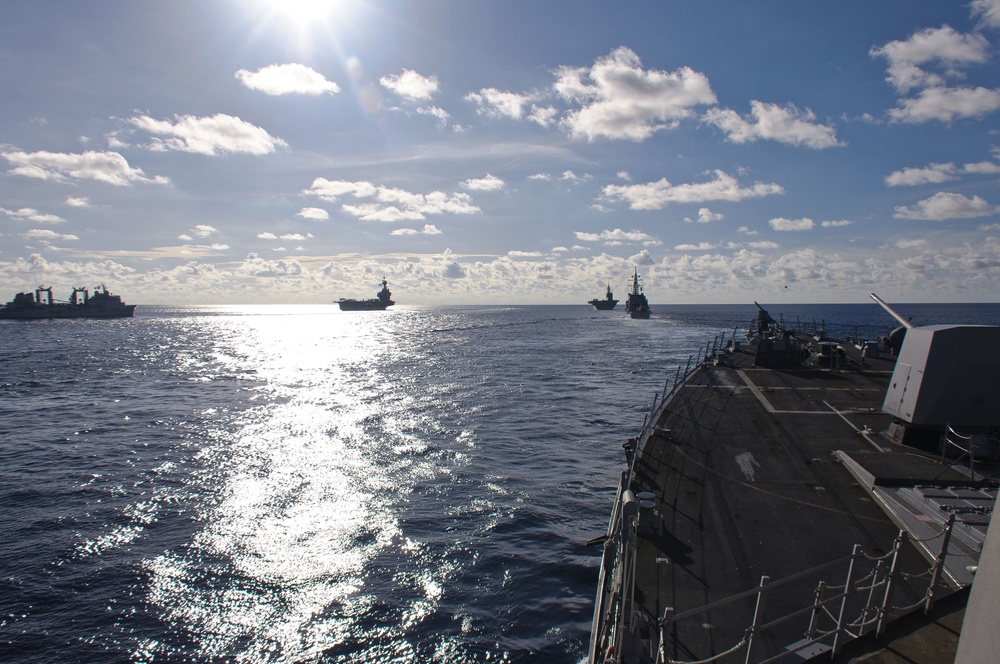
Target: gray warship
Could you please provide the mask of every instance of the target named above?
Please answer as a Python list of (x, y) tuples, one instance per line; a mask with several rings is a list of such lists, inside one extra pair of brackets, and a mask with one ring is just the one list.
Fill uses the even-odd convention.
[[(607, 531), (590, 542), (603, 547), (588, 657), (589, 663), (799, 662), (821, 657), (826, 661), (855, 661), (922, 633), (941, 642), (916, 646), (920, 654), (886, 662), (995, 661), (995, 603), (1000, 581), (995, 573), (977, 596), (972, 581), (1000, 563), (1000, 531), (986, 545), (986, 533), (995, 504), (1000, 418), (1000, 356), (990, 351), (1000, 343), (1000, 327), (969, 325), (914, 326), (875, 295), (871, 296), (902, 325), (890, 337), (895, 340), (829, 339), (821, 329), (809, 334), (786, 328), (762, 307), (746, 335), (716, 338), (666, 381), (638, 435), (624, 443), (625, 461)], [(958, 615), (975, 635), (940, 626)], [(982, 598), (974, 615), (969, 595)]]
[(633, 276), (633, 281), (630, 287), (625, 306), (626, 312), (631, 319), (648, 319), (650, 315), (650, 308), (647, 298), (643, 292), (636, 269)]
[(18, 293), (0, 309), (0, 320), (28, 320), (84, 318), (118, 318), (133, 317), (136, 305), (128, 305), (123, 302), (120, 296), (112, 294), (102, 285), (95, 288), (92, 294), (85, 288), (73, 288), (69, 301), (61, 302), (54, 300), (51, 287), (39, 286), (34, 293), (28, 292)]
[(595, 310), (613, 310), (619, 301), (613, 297), (614, 296), (609, 283), (607, 287), (605, 298), (601, 299), (596, 298), (588, 301), (588, 304), (592, 305)]
[(359, 300), (342, 298), (337, 301), (342, 311), (369, 311), (384, 310), (395, 303), (391, 298), (391, 293), (388, 288), (386, 279), (384, 277), (381, 283), (382, 287), (374, 299)]

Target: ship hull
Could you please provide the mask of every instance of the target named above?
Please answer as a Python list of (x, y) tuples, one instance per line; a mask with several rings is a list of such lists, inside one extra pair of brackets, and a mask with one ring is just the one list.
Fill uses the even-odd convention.
[(393, 303), (385, 303), (377, 300), (363, 301), (345, 301), (338, 302), (339, 306), (342, 311), (380, 311), (384, 310)]
[(127, 305), (119, 309), (89, 308), (71, 305), (55, 305), (47, 306), (43, 305), (35, 308), (20, 310), (0, 310), (0, 320), (31, 320), (64, 319), (97, 318), (103, 319), (116, 318), (128, 318), (134, 316), (134, 311), (137, 305)]
[(616, 306), (618, 302), (615, 300), (611, 301), (603, 300), (593, 300), (588, 303), (591, 304), (595, 310), (605, 311), (609, 310), (613, 310)]

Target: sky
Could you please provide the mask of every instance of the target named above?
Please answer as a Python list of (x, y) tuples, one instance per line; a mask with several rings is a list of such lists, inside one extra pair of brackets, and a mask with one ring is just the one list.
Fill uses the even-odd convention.
[(636, 270), (651, 304), (864, 302), (872, 290), (890, 302), (1000, 302), (1000, 0), (870, 0), (841, 2), (644, 0), (411, 0), (34, 0), (0, 5), (0, 302), (44, 284), (66, 299), (72, 288), (102, 285), (136, 304), (330, 303), (341, 297), (373, 297), (384, 275), (399, 304), (582, 304), (610, 288), (623, 300)]

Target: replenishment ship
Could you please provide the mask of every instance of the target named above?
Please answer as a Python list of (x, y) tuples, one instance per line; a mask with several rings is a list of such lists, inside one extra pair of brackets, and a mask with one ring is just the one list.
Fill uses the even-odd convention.
[(384, 310), (395, 303), (391, 298), (391, 293), (388, 288), (386, 279), (384, 277), (381, 283), (382, 289), (376, 294), (376, 298), (372, 299), (360, 300), (341, 298), (338, 302), (340, 309), (344, 311), (363, 311)]
[(14, 298), (0, 309), (0, 319), (21, 320), (82, 318), (116, 318), (133, 317), (136, 305), (126, 305), (118, 295), (113, 295), (101, 284), (91, 295), (87, 288), (74, 288), (68, 302), (60, 302), (53, 299), (52, 287), (39, 286), (34, 293), (28, 292), (17, 293)]
[(643, 292), (636, 269), (634, 272), (632, 285), (630, 287), (625, 307), (627, 315), (633, 319), (648, 319), (650, 315), (650, 310), (647, 298)]
[[(937, 662), (977, 662), (997, 657), (980, 637), (996, 640), (995, 606), (1000, 577), (990, 571), (1000, 563), (1000, 531), (986, 543), (987, 528), (996, 502), (1000, 387), (1000, 327), (972, 325), (914, 326), (873, 295), (904, 327), (898, 353), (877, 340), (838, 340), (786, 328), (762, 309), (744, 338), (717, 338), (668, 380), (637, 436), (624, 443), (626, 461), (607, 532), (591, 542), (604, 545), (588, 657), (589, 663), (798, 662), (823, 657), (825, 662), (853, 660), (921, 636), (919, 654), (892, 661)], [(964, 618), (965, 626), (944, 628), (940, 621)]]
[(596, 310), (613, 310), (619, 301), (615, 299), (609, 284), (607, 287), (606, 294), (604, 299), (593, 299), (587, 302)]

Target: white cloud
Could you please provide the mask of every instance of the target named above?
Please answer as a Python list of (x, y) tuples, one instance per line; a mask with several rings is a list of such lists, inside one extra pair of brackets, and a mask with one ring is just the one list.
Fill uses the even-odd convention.
[(574, 234), (577, 239), (582, 241), (591, 242), (621, 243), (626, 242), (656, 242), (655, 238), (643, 232), (635, 230), (627, 231), (617, 228), (613, 230), (605, 230), (599, 233), (590, 233), (577, 231)]
[(721, 170), (714, 170), (714, 180), (702, 183), (674, 185), (665, 179), (655, 182), (627, 186), (609, 185), (604, 187), (602, 197), (607, 200), (627, 202), (632, 210), (659, 210), (671, 203), (694, 203), (712, 201), (735, 201), (784, 193), (783, 187), (776, 184), (756, 183), (749, 187), (742, 187), (736, 179)]
[(263, 92), (269, 95), (300, 94), (312, 95), (333, 94), (339, 92), (340, 88), (335, 82), (328, 81), (325, 77), (309, 67), (298, 63), (280, 65), (274, 64), (262, 68), (255, 72), (242, 69), (236, 72), (235, 76), (249, 88)]
[(697, 220), (694, 220), (688, 217), (685, 217), (685, 221), (689, 223), (708, 223), (724, 219), (724, 215), (720, 213), (713, 213), (707, 206), (699, 209)]
[(212, 234), (218, 232), (218, 229), (211, 226), (202, 224), (203, 225), (197, 225), (192, 229), (191, 229), (194, 236), (202, 238), (207, 237)]
[(176, 237), (178, 239), (185, 242), (189, 242), (193, 241), (193, 237), (187, 234), (182, 234)]
[(406, 228), (398, 229), (391, 232), (390, 235), (413, 235), (417, 234), (432, 235), (439, 235), (444, 234), (435, 225), (429, 224), (425, 224), (422, 230)]
[(6, 159), (14, 165), (10, 173), (34, 178), (64, 182), (75, 180), (93, 180), (119, 186), (126, 186), (135, 183), (149, 183), (164, 184), (170, 181), (164, 177), (147, 178), (141, 169), (131, 167), (121, 154), (114, 152), (87, 151), (79, 154), (42, 151), (31, 153), (15, 151), (0, 153)]
[(954, 174), (956, 169), (953, 163), (932, 163), (926, 168), (905, 168), (899, 171), (895, 171), (885, 178), (887, 186), (913, 186), (931, 183), (939, 184), (956, 178)]
[(744, 234), (753, 236), (755, 235), (759, 235), (759, 231), (751, 230), (746, 226), (741, 226), (737, 228), (737, 232)]
[(402, 75), (386, 75), (380, 79), (380, 84), (396, 94), (411, 100), (419, 101), (430, 100), (439, 89), (439, 84), (436, 76), (426, 77), (414, 71), (404, 68)]
[(92, 207), (88, 197), (68, 197), (65, 202), (65, 204), (71, 207)]
[(902, 206), (896, 207), (894, 216), (899, 219), (920, 220), (929, 220), (933, 221), (960, 218), (975, 218), (993, 215), (1000, 213), (1000, 207), (992, 206), (979, 196), (967, 197), (960, 194), (944, 192), (940, 192), (931, 197), (920, 201), (914, 207)]
[(1000, 28), (1000, 0), (973, 0), (971, 4), (973, 15), (980, 17), (981, 24), (987, 27)]
[(297, 233), (291, 234), (284, 234), (280, 236), (280, 240), (293, 241), (300, 241), (313, 238), (313, 235), (310, 233), (305, 234)]
[(846, 226), (853, 225), (854, 222), (849, 220), (825, 220), (821, 222), (821, 227), (842, 227)]
[(922, 248), (928, 245), (926, 239), (902, 239), (895, 242), (894, 246), (901, 249), (909, 249)]
[(262, 232), (258, 233), (256, 237), (260, 239), (273, 240), (279, 239), (276, 235), (270, 232)]
[(630, 174), (626, 171), (622, 170), (617, 173), (617, 177), (620, 179), (627, 181), (631, 181), (632, 179)]
[(472, 214), (481, 212), (480, 208), (474, 205), (470, 196), (464, 193), (448, 194), (438, 191), (427, 194), (417, 194), (400, 189), (374, 185), (367, 182), (332, 181), (324, 178), (316, 178), (308, 189), (303, 190), (303, 194), (316, 196), (324, 200), (335, 201), (344, 196), (350, 196), (360, 199), (373, 199), (375, 200), (357, 205), (342, 204), (342, 210), (364, 221), (380, 221), (389, 222), (424, 219), (427, 214)]
[(156, 120), (147, 116), (130, 117), (129, 122), (138, 128), (156, 136), (164, 136), (168, 138), (154, 138), (148, 148), (159, 151), (179, 151), (213, 156), (226, 153), (244, 153), (256, 155), (270, 154), (280, 147), (288, 147), (286, 142), (269, 134), (263, 129), (233, 116), (222, 114), (218, 114), (209, 117), (177, 116), (174, 122), (167, 120)]
[(461, 183), (466, 189), (484, 191), (497, 191), (502, 189), (505, 185), (503, 180), (491, 174), (487, 174), (484, 178), (476, 179), (467, 179)]
[(812, 219), (808, 218), (802, 218), (793, 220), (779, 217), (772, 219), (768, 222), (771, 228), (776, 231), (801, 231), (813, 229), (815, 225)]
[(298, 276), (303, 273), (303, 269), (299, 261), (286, 259), (276, 260), (265, 260), (255, 253), (250, 253), (237, 269), (237, 273), (259, 277), (277, 277)]
[(628, 258), (628, 263), (635, 265), (649, 266), (654, 264), (654, 259), (648, 250), (643, 250), (638, 253)]
[(775, 242), (771, 241), (756, 241), (754, 242), (745, 243), (747, 247), (756, 250), (774, 250), (779, 249), (781, 245)]
[(321, 208), (313, 207), (307, 207), (301, 209), (296, 216), (314, 220), (329, 220), (329, 215), (327, 211)]
[(79, 239), (76, 235), (68, 234), (62, 234), (46, 229), (32, 229), (21, 234), (22, 237), (26, 239), (32, 239), (44, 242), (55, 240), (65, 240), (70, 241)]
[(512, 250), (507, 253), (507, 255), (513, 258), (540, 258), (544, 256), (543, 252), (533, 251), (524, 251)]
[[(960, 33), (946, 25), (939, 28), (929, 28), (916, 33), (906, 40), (890, 42), (881, 47), (873, 47), (869, 53), (874, 57), (885, 57), (889, 63), (887, 80), (898, 90), (904, 93), (915, 87), (938, 86), (943, 85), (946, 76), (956, 76), (960, 75), (954, 68), (959, 65), (985, 63), (989, 57), (989, 42), (981, 35)], [(921, 65), (936, 63), (946, 66), (944, 76), (922, 70)]]
[(36, 223), (61, 223), (66, 220), (54, 214), (42, 213), (33, 208), (22, 208), (15, 210), (9, 210), (4, 208), (0, 208), (0, 214), (3, 214), (15, 220), (22, 221), (28, 221)]
[(1000, 173), (1000, 165), (987, 161), (965, 164), (962, 169), (964, 173), (981, 174), (995, 174)]
[(606, 56), (598, 59), (591, 68), (560, 67), (554, 90), (567, 101), (581, 105), (580, 109), (570, 112), (563, 118), (562, 125), (573, 137), (594, 140), (600, 138), (641, 141), (662, 130), (675, 127), (681, 120), (692, 116), (694, 107), (716, 103), (716, 97), (706, 76), (688, 67), (683, 67), (673, 72), (643, 69), (639, 57), (628, 47), (619, 47)]
[(845, 145), (837, 139), (834, 127), (817, 123), (815, 114), (810, 110), (801, 111), (791, 103), (785, 106), (752, 100), (750, 117), (741, 117), (736, 111), (716, 108), (708, 110), (703, 117), (704, 121), (714, 125), (725, 131), (730, 141), (737, 143), (753, 142), (760, 139), (767, 139), (791, 145), (820, 149)]
[(503, 91), (493, 88), (485, 88), (476, 93), (470, 93), (464, 98), (477, 104), (477, 113), (493, 119), (511, 119), (518, 120), (525, 116), (525, 110), (531, 102), (531, 97), (508, 91)]
[[(447, 125), (451, 117), (449, 113), (443, 109), (435, 106), (430, 106), (426, 107), (422, 107), (415, 109), (415, 112), (419, 114), (432, 116), (438, 120), (439, 124), (443, 125)], [(456, 131), (460, 128), (456, 127)]]
[(702, 242), (697, 244), (684, 244), (676, 245), (673, 249), (680, 251), (707, 251), (715, 248), (718, 246), (711, 243), (706, 242)]
[(889, 110), (889, 115), (892, 121), (905, 123), (916, 124), (937, 120), (946, 123), (962, 118), (980, 118), (1000, 108), (1000, 90), (981, 87), (972, 88), (966, 87), (960, 88), (933, 87), (921, 91), (917, 97), (902, 100), (897, 108)]

